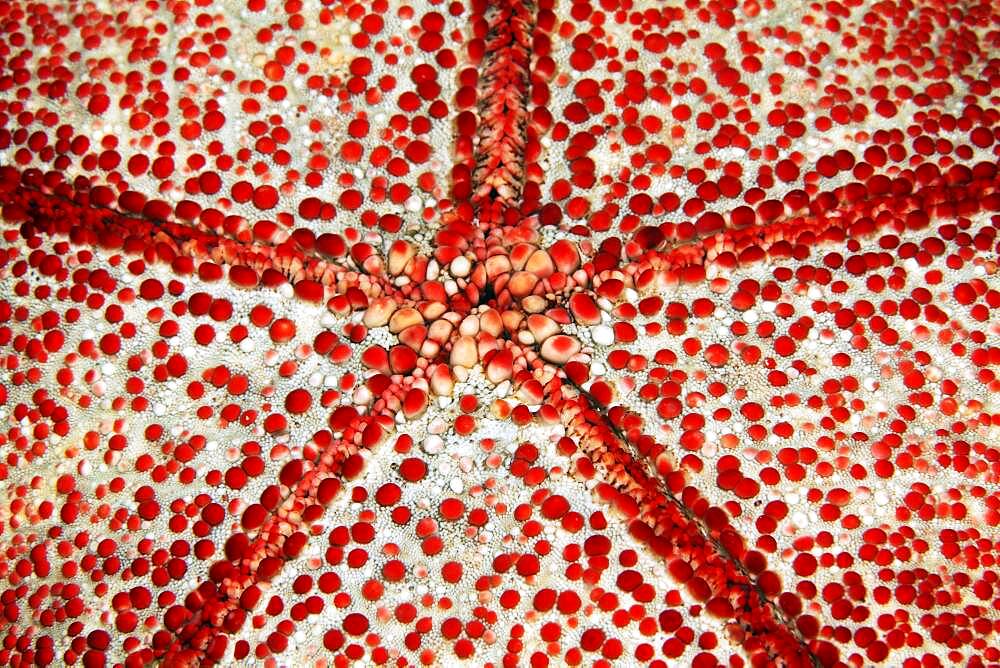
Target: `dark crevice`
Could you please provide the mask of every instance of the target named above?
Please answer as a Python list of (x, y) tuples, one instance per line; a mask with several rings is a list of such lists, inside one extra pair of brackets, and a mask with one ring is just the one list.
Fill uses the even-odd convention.
[(477, 306), (489, 306), (494, 303), (497, 297), (495, 290), (494, 283), (491, 281), (487, 281), (480, 292), (480, 298)]

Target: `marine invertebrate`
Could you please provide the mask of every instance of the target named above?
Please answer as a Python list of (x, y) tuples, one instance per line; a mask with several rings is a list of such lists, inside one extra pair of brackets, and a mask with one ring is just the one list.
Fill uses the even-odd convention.
[(469, 3), (247, 2), (6, 4), (0, 48), (0, 194), (4, 223), (2, 318), (4, 451), (3, 662), (194, 665), (303, 662), (684, 665), (982, 664), (999, 661), (994, 528), (1000, 520), (996, 439), (996, 147), (997, 11), (987, 3), (667, 3), (477, 0)]

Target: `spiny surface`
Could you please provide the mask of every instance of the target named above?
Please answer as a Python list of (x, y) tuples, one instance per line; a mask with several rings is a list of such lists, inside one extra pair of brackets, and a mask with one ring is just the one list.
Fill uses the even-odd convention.
[(998, 105), (1000, 13), (991, 3), (846, 1), (821, 3), (510, 0), (392, 4), (385, 1), (112, 2), (0, 5), (0, 200), (5, 232), (0, 257), (2, 612), (4, 665), (523, 665), (1000, 665), (998, 342)]

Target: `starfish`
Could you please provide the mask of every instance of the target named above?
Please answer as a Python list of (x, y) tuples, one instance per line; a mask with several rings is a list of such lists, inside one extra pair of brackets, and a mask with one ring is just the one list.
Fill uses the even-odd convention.
[(1000, 663), (995, 529), (1000, 522), (997, 435), (997, 179), (997, 10), (988, 4), (958, 3), (584, 2), (497, 0), (411, 2), (195, 2), (6, 4), (0, 50), (0, 183), (4, 241), (0, 263), (0, 345), (4, 345), (2, 505), (3, 664), (133, 665), (366, 664), (801, 666), (987, 664)]

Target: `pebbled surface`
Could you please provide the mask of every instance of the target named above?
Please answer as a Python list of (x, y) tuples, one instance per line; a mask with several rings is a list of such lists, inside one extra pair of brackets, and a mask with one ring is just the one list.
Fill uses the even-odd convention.
[(916, 666), (1000, 664), (998, 426), (997, 145), (1000, 15), (990, 2), (584, 2), (496, 0), (420, 2), (195, 2), (0, 3), (0, 360), (0, 598), (3, 665), (693, 665)]

